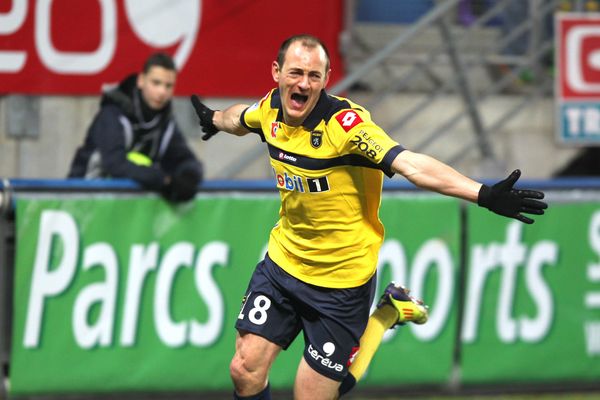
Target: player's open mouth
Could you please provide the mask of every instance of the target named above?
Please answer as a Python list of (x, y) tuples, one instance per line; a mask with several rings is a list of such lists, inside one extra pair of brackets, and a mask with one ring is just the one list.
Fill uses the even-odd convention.
[(308, 100), (308, 96), (297, 93), (292, 93), (291, 98), (292, 107), (300, 109), (301, 108), (305, 105)]

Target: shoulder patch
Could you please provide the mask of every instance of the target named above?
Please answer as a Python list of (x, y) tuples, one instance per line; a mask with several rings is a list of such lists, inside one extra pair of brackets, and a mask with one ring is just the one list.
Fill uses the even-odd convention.
[(345, 131), (348, 132), (355, 126), (364, 121), (360, 117), (355, 111), (351, 110), (346, 111), (342, 112), (335, 117), (336, 119)]

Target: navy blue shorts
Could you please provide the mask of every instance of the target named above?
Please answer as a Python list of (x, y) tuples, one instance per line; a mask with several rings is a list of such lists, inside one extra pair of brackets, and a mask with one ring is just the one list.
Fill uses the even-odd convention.
[(304, 336), (304, 358), (311, 367), (321, 374), (337, 381), (342, 381), (347, 374), (351, 359), (358, 350), (360, 338), (366, 326), (375, 289), (375, 277), (371, 278), (367, 283), (359, 287), (343, 289), (324, 288), (305, 283), (290, 275), (276, 264), (266, 255), (265, 259), (258, 264), (251, 278), (236, 325), (237, 329), (242, 332), (248, 332), (261, 336), (286, 350), (302, 329)]

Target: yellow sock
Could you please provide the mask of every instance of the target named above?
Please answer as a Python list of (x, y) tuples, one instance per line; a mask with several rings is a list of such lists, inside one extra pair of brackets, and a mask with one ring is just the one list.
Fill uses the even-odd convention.
[(389, 305), (384, 305), (383, 307), (376, 309), (370, 317), (366, 328), (360, 340), (360, 349), (348, 371), (353, 375), (357, 382), (362, 378), (381, 342), (384, 334), (398, 319), (398, 313), (396, 309)]

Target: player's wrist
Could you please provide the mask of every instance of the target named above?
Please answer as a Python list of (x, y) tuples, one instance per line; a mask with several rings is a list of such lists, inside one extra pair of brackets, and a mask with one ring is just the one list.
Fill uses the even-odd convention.
[(482, 185), (479, 191), (477, 200), (477, 204), (482, 207), (489, 208), (490, 206), (492, 195), (492, 191), (490, 186), (483, 184)]

